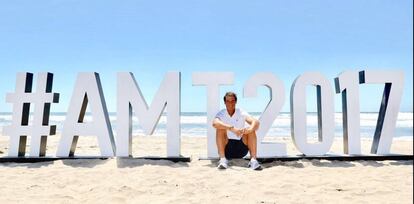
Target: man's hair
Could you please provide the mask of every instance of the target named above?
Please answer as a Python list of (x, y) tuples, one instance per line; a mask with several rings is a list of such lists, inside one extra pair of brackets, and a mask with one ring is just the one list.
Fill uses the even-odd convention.
[(224, 102), (226, 102), (226, 97), (230, 96), (235, 98), (236, 103), (237, 101), (237, 95), (233, 92), (226, 92), (226, 93), (223, 98)]

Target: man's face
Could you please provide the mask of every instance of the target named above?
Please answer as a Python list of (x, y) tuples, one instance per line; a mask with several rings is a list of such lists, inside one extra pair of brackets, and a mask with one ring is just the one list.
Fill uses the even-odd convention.
[(231, 96), (227, 96), (226, 95), (225, 100), (226, 109), (231, 111), (235, 110), (236, 103), (237, 103), (235, 99), (235, 97)]

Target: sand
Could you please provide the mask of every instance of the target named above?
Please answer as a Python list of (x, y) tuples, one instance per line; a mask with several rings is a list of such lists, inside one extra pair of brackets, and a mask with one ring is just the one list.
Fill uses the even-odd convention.
[[(33, 163), (0, 163), (0, 203), (157, 203), (346, 203), (413, 203), (413, 161), (358, 161), (352, 162), (317, 160), (304, 160), (289, 162), (275, 162), (263, 164), (263, 171), (254, 171), (246, 168), (247, 160), (232, 160), (228, 170), (217, 170), (215, 161), (197, 159), (206, 155), (206, 138), (193, 138), (183, 136), (182, 141), (182, 154), (193, 158), (190, 163), (165, 161), (120, 159), (92, 160), (73, 160)], [(134, 156), (165, 156), (165, 138), (152, 136), (135, 136), (134, 141)], [(95, 137), (80, 138), (76, 152), (77, 155), (99, 155)], [(391, 153), (413, 154), (413, 140), (394, 140)], [(51, 156), (55, 154), (59, 136), (49, 138), (47, 154)], [(0, 136), (0, 156), (7, 156), (8, 137)], [(287, 143), (289, 155), (299, 154), (289, 137), (278, 140)], [(336, 139), (332, 148), (332, 153), (342, 153), (342, 140)], [(365, 138), (362, 143), (364, 153), (368, 153), (371, 141)]]

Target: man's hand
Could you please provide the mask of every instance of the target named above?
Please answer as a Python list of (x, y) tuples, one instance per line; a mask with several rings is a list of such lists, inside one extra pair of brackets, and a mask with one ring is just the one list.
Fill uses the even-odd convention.
[(229, 130), (238, 136), (238, 137), (242, 137), (243, 135), (244, 133), (245, 135), (245, 129), (234, 128), (234, 127)]
[(243, 135), (246, 135), (254, 132), (254, 129), (251, 127), (247, 128), (244, 128)]

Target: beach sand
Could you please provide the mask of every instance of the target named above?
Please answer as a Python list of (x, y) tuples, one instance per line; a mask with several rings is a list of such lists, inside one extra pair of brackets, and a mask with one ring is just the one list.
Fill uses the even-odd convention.
[[(123, 159), (117, 158), (102, 160), (70, 160), (34, 163), (0, 163), (0, 203), (145, 203), (335, 203), (413, 203), (413, 161), (357, 161), (351, 162), (319, 160), (307, 160), (265, 163), (263, 171), (256, 171), (246, 168), (248, 160), (232, 160), (228, 170), (217, 170), (216, 161), (198, 160), (206, 155), (206, 138), (183, 137), (181, 149), (182, 155), (191, 156), (192, 161), (187, 163), (181, 162), (176, 163), (164, 160)], [(135, 136), (133, 143), (133, 156), (165, 156), (165, 138), (153, 136)], [(99, 151), (95, 137), (80, 137), (75, 155), (98, 155)], [(391, 153), (413, 154), (413, 140), (393, 140)], [(59, 136), (50, 136), (48, 142), (47, 155), (54, 156)], [(299, 154), (289, 137), (277, 139), (287, 144), (289, 156)], [(7, 156), (8, 137), (0, 136), (0, 156)], [(336, 138), (331, 153), (342, 153), (342, 140)], [(362, 139), (362, 153), (368, 154), (372, 140)]]

